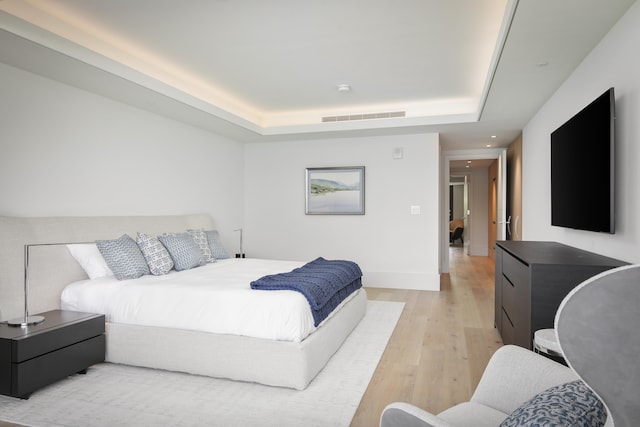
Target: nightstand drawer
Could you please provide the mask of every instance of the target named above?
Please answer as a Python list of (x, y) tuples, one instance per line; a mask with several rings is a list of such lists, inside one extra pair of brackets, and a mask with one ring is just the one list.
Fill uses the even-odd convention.
[(94, 364), (103, 362), (105, 357), (105, 335), (100, 335), (93, 338), (79, 342), (53, 352), (45, 354), (22, 363), (12, 365), (12, 384), (11, 395), (17, 397), (23, 397), (44, 386), (79, 372)]
[[(41, 324), (35, 326), (23, 336), (15, 338), (12, 344), (12, 363), (20, 363), (42, 355), (103, 334), (105, 330), (104, 315), (92, 315), (81, 313), (58, 311), (44, 313), (45, 321)], [(63, 328), (57, 326), (64, 323)]]

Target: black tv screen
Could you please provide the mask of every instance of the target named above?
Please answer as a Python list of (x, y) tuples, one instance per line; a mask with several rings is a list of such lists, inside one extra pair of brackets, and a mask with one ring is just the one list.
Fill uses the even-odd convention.
[(590, 231), (614, 233), (614, 134), (615, 106), (614, 89), (611, 88), (604, 93), (551, 134), (551, 225)]

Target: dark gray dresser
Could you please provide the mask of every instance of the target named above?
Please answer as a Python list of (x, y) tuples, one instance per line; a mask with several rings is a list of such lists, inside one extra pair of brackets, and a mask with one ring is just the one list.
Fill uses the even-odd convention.
[(622, 261), (606, 257), (554, 242), (522, 241), (500, 241), (496, 243), (495, 266), (495, 326), (499, 331), (505, 344), (513, 344), (531, 349), (533, 336), (536, 330), (554, 327), (555, 314), (564, 297), (576, 286), (585, 280), (601, 272), (627, 264)]

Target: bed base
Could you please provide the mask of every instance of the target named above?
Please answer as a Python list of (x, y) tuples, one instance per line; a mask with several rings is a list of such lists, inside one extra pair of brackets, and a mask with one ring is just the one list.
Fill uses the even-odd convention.
[(311, 335), (299, 343), (193, 331), (111, 323), (107, 324), (107, 348), (106, 361), (116, 363), (182, 372), (213, 377), (252, 382), (301, 390), (306, 388), (313, 379), (318, 374), (364, 316), (367, 303), (366, 292), (362, 289)]

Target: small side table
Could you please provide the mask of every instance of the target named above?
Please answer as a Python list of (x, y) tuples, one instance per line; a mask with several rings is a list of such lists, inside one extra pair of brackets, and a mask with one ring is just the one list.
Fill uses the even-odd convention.
[(33, 391), (73, 374), (85, 372), (89, 366), (105, 361), (105, 319), (103, 315), (58, 310), (40, 313), (46, 319), (41, 323), (25, 327), (15, 327), (0, 323), (0, 394), (27, 399)]
[(533, 350), (537, 353), (544, 355), (556, 361), (566, 365), (561, 349), (556, 336), (555, 329), (549, 328), (551, 329), (542, 329), (538, 330), (534, 333), (533, 346)]

